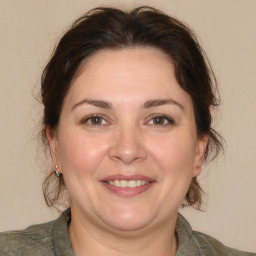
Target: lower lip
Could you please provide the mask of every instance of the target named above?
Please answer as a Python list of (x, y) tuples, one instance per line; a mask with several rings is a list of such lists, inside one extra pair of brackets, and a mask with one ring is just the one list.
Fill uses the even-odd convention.
[(121, 187), (117, 187), (113, 185), (111, 185), (105, 182), (102, 182), (103, 185), (109, 190), (119, 196), (124, 197), (130, 197), (138, 195), (146, 191), (151, 187), (153, 186), (154, 182), (151, 182), (148, 184), (136, 187), (131, 188), (127, 187), (123, 188)]

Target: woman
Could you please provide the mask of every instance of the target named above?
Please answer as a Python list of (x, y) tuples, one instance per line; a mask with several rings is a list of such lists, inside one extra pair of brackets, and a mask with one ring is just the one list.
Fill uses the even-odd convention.
[(52, 160), (52, 169), (44, 183), (44, 194), (48, 206), (56, 206), (68, 194), (70, 206), (56, 221), (30, 227), (22, 231), (3, 233), (0, 238), (0, 255), (158, 255), (256, 255), (239, 251), (226, 247), (216, 240), (204, 234), (192, 231), (190, 225), (178, 212), (180, 206), (192, 206), (200, 210), (201, 196), (201, 189), (196, 177), (200, 175), (203, 163), (209, 157), (215, 157), (221, 148), (220, 136), (211, 127), (211, 116), (210, 109), (218, 105), (214, 76), (193, 33), (181, 22), (149, 7), (141, 7), (127, 13), (120, 10), (108, 8), (99, 8), (91, 11), (75, 22), (72, 27), (63, 37), (43, 73), (41, 93), (44, 106), (43, 135), (50, 148)]

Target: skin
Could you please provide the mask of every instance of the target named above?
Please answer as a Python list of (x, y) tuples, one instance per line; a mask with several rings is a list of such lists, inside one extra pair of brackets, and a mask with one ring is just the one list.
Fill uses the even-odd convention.
[[(56, 130), (52, 131), (47, 126), (47, 135), (50, 145), (53, 164), (53, 169), (58, 163), (58, 171), (63, 174), (71, 202), (72, 219), (69, 228), (70, 238), (76, 255), (150, 255), (175, 255), (177, 248), (175, 230), (178, 208), (188, 190), (191, 180), (196, 174), (200, 175), (204, 153), (208, 140), (208, 136), (197, 137), (195, 120), (191, 98), (179, 85), (174, 74), (174, 65), (168, 56), (158, 49), (147, 47), (138, 47), (118, 50), (102, 50), (96, 53), (85, 62), (72, 83), (64, 102), (59, 124)], [(154, 181), (149, 188), (141, 193), (131, 196), (121, 196), (107, 189), (101, 181), (107, 177), (115, 174), (126, 175), (143, 175)], [(95, 100), (107, 102), (108, 106), (99, 103), (95, 104)], [(91, 115), (97, 115), (97, 118), (90, 119)], [(166, 104), (162, 100), (170, 100)], [(149, 100), (156, 103), (150, 105)]]

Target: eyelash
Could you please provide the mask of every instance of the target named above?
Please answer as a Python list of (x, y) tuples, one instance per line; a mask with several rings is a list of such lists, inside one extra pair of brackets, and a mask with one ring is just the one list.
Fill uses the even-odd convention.
[[(97, 114), (93, 114), (80, 121), (81, 124), (86, 124), (89, 126), (95, 126), (107, 125), (108, 123), (104, 117), (100, 115)], [(159, 119), (165, 123), (153, 123), (149, 125), (160, 126), (164, 126), (171, 125), (175, 124), (174, 120), (168, 116), (159, 114), (160, 115), (155, 115), (151, 117), (150, 117), (149, 121), (146, 122), (146, 124), (148, 124), (152, 121), (154, 122), (154, 120)], [(93, 125), (92, 121), (94, 118), (96, 122), (96, 119), (101, 120), (98, 122), (106, 122), (104, 123), (94, 123)]]
[[(81, 120), (80, 123), (85, 124), (92, 126), (96, 126), (105, 125), (107, 124), (107, 121), (106, 122), (105, 118), (100, 115), (96, 114), (92, 114), (94, 115), (91, 115), (87, 117), (86, 118)], [(101, 124), (103, 123), (97, 124), (93, 124), (92, 121), (94, 119), (100, 119), (102, 121), (104, 120), (106, 123), (106, 124)], [(89, 122), (90, 120), (90, 124)]]
[(160, 123), (156, 124), (154, 123), (151, 125), (158, 126), (164, 126), (171, 125), (175, 124), (174, 120), (172, 118), (165, 115), (163, 115), (159, 114), (159, 115), (152, 116), (148, 122), (149, 123), (151, 121), (158, 119), (160, 119), (165, 120), (163, 121), (167, 123), (159, 124)]

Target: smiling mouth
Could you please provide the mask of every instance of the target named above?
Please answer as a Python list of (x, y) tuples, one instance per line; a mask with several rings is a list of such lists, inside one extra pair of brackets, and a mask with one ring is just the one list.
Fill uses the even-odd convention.
[(129, 176), (121, 175), (114, 175), (110, 176), (105, 178), (106, 179), (101, 180), (102, 184), (110, 191), (115, 194), (122, 197), (131, 197), (136, 196), (142, 193), (147, 191), (150, 188), (156, 183), (156, 181), (148, 177), (140, 175), (133, 175)]
[(127, 188), (131, 188), (140, 187), (146, 185), (150, 183), (149, 181), (141, 180), (128, 180), (130, 181), (126, 180), (112, 180), (108, 181), (104, 181), (108, 184), (116, 187)]

